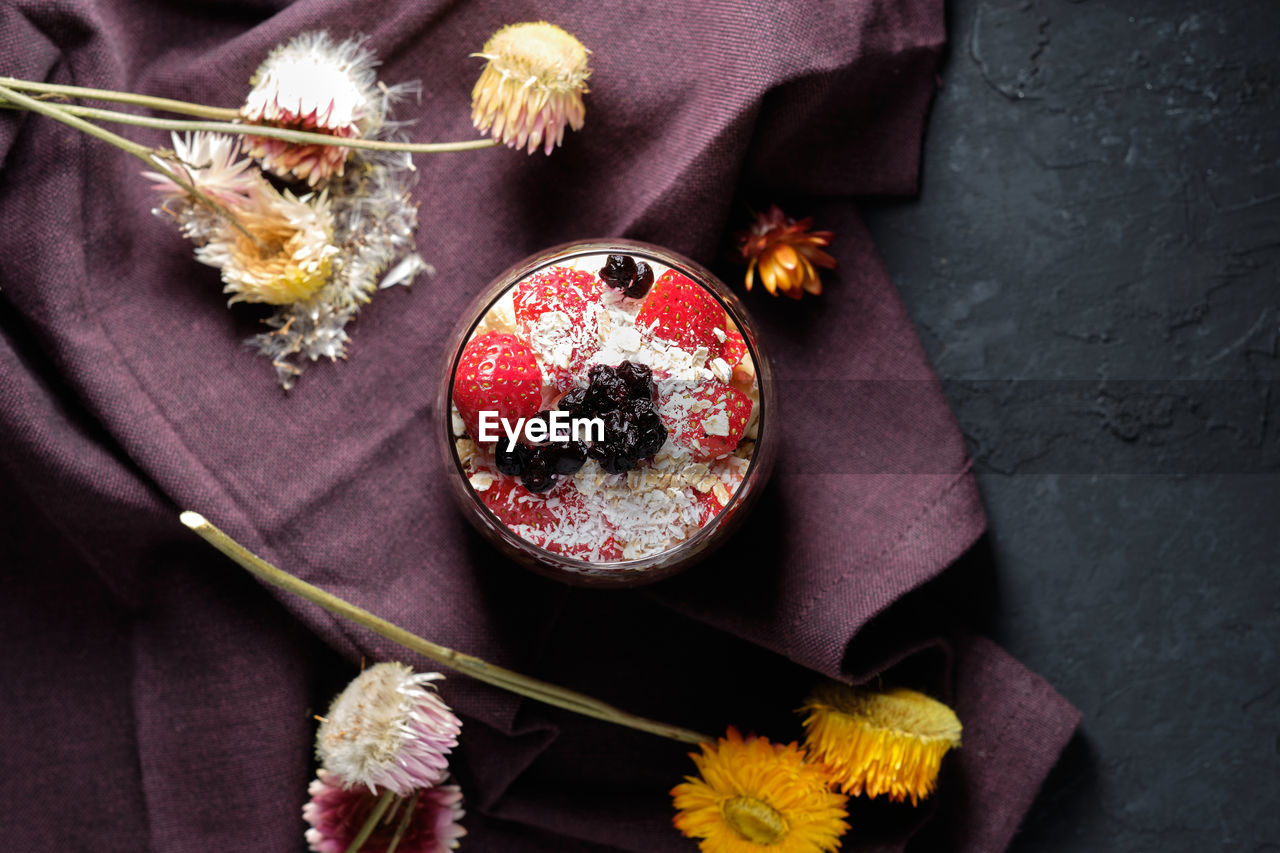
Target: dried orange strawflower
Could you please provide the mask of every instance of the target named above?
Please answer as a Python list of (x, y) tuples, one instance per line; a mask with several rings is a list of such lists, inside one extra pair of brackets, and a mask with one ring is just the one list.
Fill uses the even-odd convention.
[(804, 721), (807, 750), (812, 760), (828, 765), (842, 791), (856, 796), (863, 793), (872, 798), (883, 795), (898, 803), (909, 798), (914, 805), (934, 791), (943, 755), (961, 744), (961, 722), (948, 706), (912, 689), (892, 688), (882, 691), (856, 688), (836, 682), (827, 682), (814, 689), (800, 710), (808, 715)]
[(808, 231), (814, 222), (811, 217), (797, 221), (787, 217), (776, 204), (765, 213), (759, 214), (751, 227), (737, 236), (737, 244), (743, 260), (749, 264), (744, 283), (748, 292), (752, 289), (757, 268), (766, 289), (771, 295), (783, 294), (795, 299), (801, 298), (802, 293), (821, 294), (821, 282), (815, 266), (833, 269), (837, 261), (821, 249), (829, 245), (834, 235), (828, 231)]
[(541, 144), (547, 155), (562, 142), (566, 125), (577, 131), (584, 125), (585, 109), (582, 96), (588, 91), (586, 84), (590, 71), (587, 62), (590, 51), (568, 32), (548, 22), (530, 22), (510, 25), (498, 30), (486, 43), (478, 55), (488, 61), (472, 92), (472, 120), (478, 130), (515, 149), (526, 148), (531, 155)]
[(702, 754), (690, 754), (701, 773), (671, 790), (677, 813), (672, 823), (686, 836), (699, 839), (699, 849), (707, 853), (826, 853), (840, 848), (840, 838), (848, 829), (845, 797), (832, 791), (828, 767), (807, 763), (796, 742), (784, 746), (753, 735), (745, 739), (731, 726), (723, 739), (701, 745)]

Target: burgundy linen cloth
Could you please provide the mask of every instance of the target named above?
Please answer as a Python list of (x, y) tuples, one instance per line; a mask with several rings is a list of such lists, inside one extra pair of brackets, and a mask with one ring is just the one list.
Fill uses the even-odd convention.
[[(312, 366), (289, 395), (241, 341), (260, 327), (254, 309), (227, 310), (215, 270), (197, 265), (172, 225), (148, 213), (155, 203), (135, 159), (39, 116), (0, 114), (0, 472), (3, 563), (0, 836), (11, 850), (299, 850), (315, 714), (366, 659), (410, 658), (400, 649), (302, 602), (266, 590), (178, 525), (178, 509), (197, 509), (264, 557), (415, 632), (493, 661), (592, 693), (635, 712), (718, 734), (730, 723), (787, 740), (798, 734), (793, 709), (819, 673), (860, 681), (886, 669), (942, 692), (965, 723), (965, 747), (948, 759), (938, 796), (920, 809), (857, 801), (845, 850), (1002, 850), (1079, 718), (1040, 678), (923, 602), (985, 525), (962, 441), (907, 318), (850, 201), (854, 195), (913, 192), (922, 131), (944, 36), (942, 2), (561, 4), (245, 0), (194, 4), (20, 0), (0, 6), (0, 74), (235, 105), (268, 48), (308, 28), (369, 35), (387, 81), (424, 80), (422, 103), (402, 106), (417, 139), (470, 139), (469, 92), (480, 63), (467, 57), (502, 23), (551, 18), (595, 50), (586, 126), (550, 158), (495, 150), (419, 158), (420, 251), (438, 270), (411, 288), (380, 293), (354, 326), (350, 361)], [(783, 398), (783, 449), (774, 481), (748, 527), (710, 563), (648, 591), (571, 590), (510, 567), (469, 529), (438, 483), (444, 471), (429, 438), (441, 342), (472, 295), (508, 264), (555, 243), (608, 234), (653, 241), (714, 264), (747, 199), (784, 199), (838, 234), (826, 295), (797, 304), (750, 295), (773, 355)], [(680, 745), (564, 713), (453, 676), (442, 691), (466, 722), (454, 768), (468, 800), (466, 850), (692, 850), (671, 827), (668, 789), (693, 768)], [(163, 145), (162, 134), (132, 129), (132, 137)]]

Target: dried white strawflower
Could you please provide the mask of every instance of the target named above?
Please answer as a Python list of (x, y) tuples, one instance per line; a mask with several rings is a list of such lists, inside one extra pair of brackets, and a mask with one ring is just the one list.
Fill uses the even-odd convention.
[(345, 357), (348, 338), (345, 328), (376, 291), (400, 284), (408, 285), (419, 273), (432, 270), (416, 252), (417, 208), (409, 195), (416, 173), (407, 153), (370, 151), (354, 154), (343, 177), (330, 182), (327, 190), (334, 214), (334, 244), (339, 247), (329, 279), (312, 297), (284, 306), (265, 321), (273, 330), (255, 336), (248, 342), (272, 361), (282, 387), (291, 388), (306, 362), (325, 358), (332, 360)]
[[(336, 44), (325, 31), (303, 33), (273, 50), (251, 78), (253, 87), (240, 111), (247, 123), (326, 134), (342, 138), (368, 138), (384, 123), (389, 103), (405, 93), (416, 89), (416, 85), (389, 87), (379, 85), (374, 68), (379, 64), (373, 51), (363, 46), (365, 37), (353, 37)], [(297, 143), (261, 137), (249, 137), (250, 155), (261, 160), (264, 168), (282, 176), (292, 175), (314, 186), (320, 181), (343, 174), (350, 149), (341, 147)]]
[(379, 663), (358, 675), (334, 701), (318, 729), (316, 751), (323, 765), (344, 787), (367, 786), (371, 791), (381, 787), (404, 797), (414, 790), (437, 785), (448, 775), (447, 753), (457, 746), (461, 723), (437, 694), (432, 682), (444, 678), (440, 673), (415, 674), (411, 668), (398, 662)]

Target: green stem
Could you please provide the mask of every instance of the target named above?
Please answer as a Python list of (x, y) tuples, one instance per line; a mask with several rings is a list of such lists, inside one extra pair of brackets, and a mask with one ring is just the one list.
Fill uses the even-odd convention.
[(129, 125), (175, 131), (203, 131), (271, 138), (302, 144), (312, 144), (369, 150), (378, 150), (417, 153), (445, 153), (494, 147), (500, 143), (492, 138), (442, 143), (417, 143), (354, 139), (275, 127), (226, 122), (178, 120), (135, 115), (117, 111), (72, 105), (59, 105), (59, 109), (70, 115)]
[(215, 119), (233, 120), (239, 117), (238, 109), (213, 107), (171, 99), (118, 91), (22, 80), (10, 77), (0, 77), (0, 85), (12, 89), (111, 102), (124, 103), (146, 107), (156, 110)]
[(26, 109), (42, 114), (116, 147), (136, 157), (155, 169), (189, 194), (198, 202), (224, 218), (258, 245), (262, 246), (261, 241), (246, 229), (230, 210), (201, 191), (167, 164), (155, 150), (96, 126), (69, 112), (66, 107), (31, 98), (0, 85), (0, 98)]
[(360, 849), (372, 834), (383, 815), (387, 810), (395, 796), (394, 792), (387, 790), (381, 795), (359, 832), (348, 847), (345, 853), (359, 853)]
[(416, 792), (409, 796), (404, 813), (401, 817), (396, 829), (388, 844), (386, 853), (394, 853), (402, 840), (409, 826), (418, 798)]
[(479, 680), (507, 690), (560, 708), (690, 744), (696, 744), (711, 741), (707, 735), (633, 715), (586, 695), (517, 673), (426, 640), (345, 601), (274, 566), (248, 550), (197, 513), (188, 511), (179, 516), (182, 522), (227, 556), (260, 578), (310, 601), (436, 662)]

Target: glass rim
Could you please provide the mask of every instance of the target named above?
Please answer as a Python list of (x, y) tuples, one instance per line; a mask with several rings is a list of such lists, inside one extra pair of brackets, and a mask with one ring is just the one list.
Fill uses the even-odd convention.
[[(491, 280), (466, 310), (471, 319), (460, 336), (456, 329), (457, 345), (448, 355), (445, 402), (450, 406), (439, 418), (452, 464), (471, 502), (482, 511), (490, 527), (513, 549), (536, 552), (530, 556), (557, 569), (592, 579), (643, 573), (688, 553), (701, 551), (718, 533), (730, 510), (738, 511), (747, 496), (747, 488), (766, 463), (760, 452), (767, 422), (771, 422), (776, 405), (764, 389), (772, 387), (771, 371), (752, 323), (737, 296), (712, 271), (678, 253), (650, 243), (622, 238), (596, 238), (560, 244), (531, 255), (511, 266)], [(693, 280), (727, 312), (743, 337), (756, 372), (759, 411), (756, 442), (746, 471), (727, 503), (689, 538), (655, 553), (629, 560), (591, 561), (554, 552), (518, 535), (482, 500), (466, 474), (458, 452), (452, 426), (451, 410), (457, 366), (465, 347), (473, 338), (477, 327), (501, 299), (522, 280), (550, 266), (585, 256), (615, 254), (619, 248), (638, 259), (655, 261)]]

